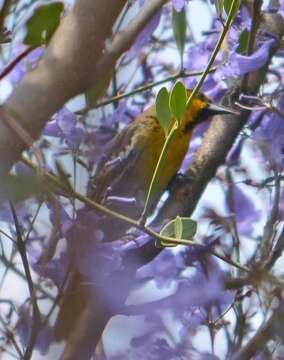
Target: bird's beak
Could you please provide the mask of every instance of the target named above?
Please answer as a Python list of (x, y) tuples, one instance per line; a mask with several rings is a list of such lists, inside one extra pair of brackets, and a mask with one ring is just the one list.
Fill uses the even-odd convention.
[(241, 114), (236, 110), (231, 108), (230, 108), (218, 105), (211, 103), (210, 103), (208, 107), (205, 110), (207, 114), (208, 118), (210, 116), (226, 114), (239, 115)]

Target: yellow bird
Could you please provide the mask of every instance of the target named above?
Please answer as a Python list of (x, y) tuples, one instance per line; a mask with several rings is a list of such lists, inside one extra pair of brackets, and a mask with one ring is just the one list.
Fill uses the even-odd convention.
[[(131, 214), (133, 218), (139, 217), (143, 208), (152, 177), (165, 141), (165, 132), (158, 120), (155, 106), (151, 106), (126, 127), (111, 141), (103, 158), (99, 164), (91, 184), (92, 192), (91, 197), (103, 204), (107, 204), (113, 209)], [(236, 111), (212, 103), (212, 101), (203, 94), (199, 92), (194, 98), (190, 106), (184, 115), (181, 120), (181, 124), (175, 136), (170, 143), (167, 153), (167, 158), (160, 177), (159, 177), (155, 191), (155, 200), (159, 199), (161, 194), (178, 171), (184, 159), (187, 152), (194, 128), (199, 124), (215, 114), (236, 114)], [(132, 198), (136, 200), (136, 206), (123, 206), (123, 203), (115, 202), (115, 197), (126, 198)], [(191, 94), (191, 90), (187, 90), (188, 98)], [(134, 207), (136, 211), (133, 212)]]
[[(165, 133), (157, 118), (155, 106), (151, 106), (114, 137), (110, 143), (104, 157), (97, 166), (96, 173), (91, 182), (91, 198), (115, 210), (128, 215), (133, 218), (139, 218), (143, 209), (151, 180), (158, 160), (165, 141)], [(234, 110), (214, 104), (203, 94), (199, 93), (195, 97), (181, 120), (181, 124), (168, 149), (167, 158), (156, 188), (155, 201), (159, 198), (179, 169), (188, 150), (192, 134), (195, 127), (213, 115), (222, 114), (237, 114)], [(68, 338), (72, 330), (76, 329), (76, 324), (80, 318), (80, 313), (86, 308), (90, 294), (94, 294), (95, 291), (89, 291), (84, 281), (84, 277), (78, 271), (74, 271), (64, 295), (55, 329), (55, 339)], [(117, 226), (123, 227), (123, 223), (109, 218), (108, 226), (118, 237)], [(136, 201), (135, 205), (126, 205), (122, 199), (134, 198)], [(91, 299), (92, 303), (103, 303), (103, 299)], [(96, 321), (101, 317), (107, 322), (107, 317), (104, 319), (103, 310), (101, 314), (97, 314)], [(188, 97), (192, 91), (188, 90)], [(105, 240), (110, 240), (106, 235)], [(95, 312), (96, 306), (92, 305)], [(107, 234), (109, 229), (105, 228)]]

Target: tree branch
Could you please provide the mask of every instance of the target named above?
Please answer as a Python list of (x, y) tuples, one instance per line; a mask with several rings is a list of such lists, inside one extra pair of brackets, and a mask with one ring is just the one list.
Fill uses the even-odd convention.
[(248, 342), (245, 346), (235, 353), (231, 358), (231, 360), (243, 360), (252, 359), (252, 357), (258, 353), (263, 349), (264, 349), (268, 342), (268, 340), (276, 336), (281, 333), (281, 328), (283, 328), (283, 312), (280, 307), (275, 310), (266, 323), (263, 324), (252, 338)]
[[(100, 340), (105, 327), (111, 315), (107, 305), (101, 297), (100, 293), (101, 289), (97, 290), (94, 285), (89, 291), (93, 291), (93, 295), (87, 294), (87, 301), (78, 320), (73, 328), (68, 330), (70, 334), (61, 358), (65, 360), (77, 359), (79, 352), (82, 359), (87, 359), (94, 350), (97, 344)], [(158, 12), (166, 1), (164, 0), (152, 0), (151, 2), (147, 2), (136, 18), (129, 25), (123, 33), (117, 35), (111, 48), (105, 52), (99, 61), (95, 72), (97, 81), (104, 84), (108, 83), (109, 69), (112, 69), (120, 55), (129, 48), (134, 42), (138, 34), (142, 31), (145, 26)], [(129, 272), (131, 275), (126, 287), (130, 286), (132, 278), (135, 274), (135, 270)], [(77, 289), (83, 288), (79, 282)], [(126, 299), (122, 298), (121, 301), (122, 304)], [(122, 293), (127, 294), (127, 289)], [(80, 289), (77, 294), (81, 294)], [(82, 349), (84, 349), (84, 354), (82, 354)]]
[(135, 18), (128, 26), (126, 30), (116, 36), (112, 45), (100, 59), (98, 63), (98, 66), (96, 71), (98, 75), (103, 73), (105, 74), (107, 68), (112, 68), (118, 58), (126, 51), (130, 48), (137, 36), (144, 28), (149, 22), (160, 10), (163, 4), (167, 2), (167, 0), (153, 0), (150, 2), (146, 3), (139, 13)]
[[(96, 81), (96, 74), (93, 70), (101, 55), (106, 40), (111, 34), (112, 27), (127, 0), (118, 0), (114, 2), (110, 0), (101, 1), (97, 0), (78, 0), (67, 16), (62, 20), (37, 68), (29, 72), (24, 79), (15, 89), (4, 105), (4, 111), (10, 116), (21, 123), (22, 127), (36, 140), (45, 124), (54, 113), (70, 98), (89, 89)], [(0, 121), (0, 175), (5, 175), (27, 145), (22, 143), (14, 132), (7, 128), (4, 123)]]

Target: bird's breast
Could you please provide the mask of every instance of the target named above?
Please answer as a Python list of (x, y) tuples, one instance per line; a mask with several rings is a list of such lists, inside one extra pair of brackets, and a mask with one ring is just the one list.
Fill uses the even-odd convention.
[[(159, 193), (165, 189), (173, 177), (178, 171), (187, 152), (190, 138), (189, 134), (182, 132), (178, 132), (171, 141), (167, 150), (166, 158), (161, 173), (157, 182), (157, 186), (156, 191)], [(165, 141), (165, 136), (157, 132), (152, 134), (153, 135), (141, 155), (141, 161), (138, 162), (139, 168), (137, 171), (137, 179), (140, 179), (142, 184), (146, 187), (143, 191), (147, 192), (159, 158)]]

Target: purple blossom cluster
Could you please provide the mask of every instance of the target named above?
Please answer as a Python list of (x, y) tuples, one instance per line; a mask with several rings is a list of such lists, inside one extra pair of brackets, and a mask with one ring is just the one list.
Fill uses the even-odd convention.
[[(88, 358), (96, 352), (95, 359), (144, 359), (148, 360), (171, 359), (226, 359), (254, 333), (253, 328), (259, 317), (268, 315), (257, 303), (259, 292), (251, 290), (258, 278), (249, 279), (245, 290), (229, 286), (232, 275), (240, 276), (238, 263), (251, 256), (251, 262), (256, 264), (260, 248), (259, 237), (267, 233), (268, 221), (273, 218), (274, 250), (277, 243), (277, 231), (284, 215), (284, 193), (280, 188), (283, 175), (284, 137), (283, 52), (278, 51), (280, 41), (277, 35), (258, 30), (253, 49), (247, 54), (248, 41), (242, 50), (245, 32), (250, 32), (253, 25), (249, 11), (243, 3), (231, 27), (224, 47), (220, 51), (214, 63), (216, 70), (208, 74), (201, 90), (216, 101), (221, 100), (230, 85), (245, 75), (267, 66), (273, 52), (277, 60), (268, 69), (259, 94), (241, 94), (238, 100), (240, 110), (251, 111), (244, 131), (239, 135), (224, 164), (213, 181), (223, 196), (219, 198), (213, 192), (207, 191), (199, 203), (196, 217), (200, 230), (196, 238), (199, 245), (155, 250), (154, 239), (141, 231), (131, 229), (108, 240), (112, 220), (67, 196), (64, 192), (53, 189), (15, 205), (30, 264), (38, 290), (38, 302), (41, 313), (37, 324), (38, 330), (35, 346), (41, 353), (47, 354), (52, 343), (56, 341), (53, 313), (46, 316), (45, 300), (60, 305), (69, 277), (79, 272), (91, 302), (100, 299), (109, 315), (108, 321), (118, 315), (124, 318), (120, 329), (129, 340), (118, 354), (106, 348), (100, 355), (93, 345), (93, 336), (85, 340)], [(38, 144), (46, 169), (70, 184), (77, 177), (88, 183), (112, 138), (135, 118), (153, 97), (149, 91), (91, 111), (87, 114), (75, 114), (66, 106), (56, 113), (45, 126)], [(189, 1), (183, 0), (171, 0), (145, 27), (118, 66), (114, 82), (115, 93), (125, 92), (145, 82), (169, 76), (179, 70), (178, 62), (169, 69), (163, 61), (167, 46), (174, 47), (174, 39), (172, 35), (165, 41), (152, 36), (160, 27), (165, 34), (171, 31), (170, 19), (172, 8), (179, 12), (187, 9)], [(210, 29), (199, 43), (187, 41), (184, 62), (185, 71), (203, 70), (206, 66), (222, 30), (220, 18), (214, 14)], [(15, 313), (16, 322), (10, 326), (25, 348), (30, 344), (34, 318), (31, 303), (20, 298), (20, 305)], [(38, 47), (16, 66), (6, 78), (15, 86), (24, 76), (28, 67), (34, 67), (45, 51)], [(19, 235), (8, 202), (6, 198), (0, 202), (0, 220), (14, 244)], [(194, 132), (190, 148), (181, 170), (186, 173), (207, 127), (207, 123)], [(58, 162), (61, 154), (67, 154), (67, 174), (60, 174), (53, 161)], [(205, 328), (211, 339), (211, 351), (203, 345), (196, 335)], [(140, 60), (139, 74), (128, 83), (122, 75), (137, 65)], [(18, 259), (14, 249), (10, 250), (11, 267), (18, 273), (22, 271), (14, 264)], [(105, 330), (101, 346), (110, 342), (112, 330), (111, 326)], [(183, 80), (191, 89), (199, 81), (195, 76)], [(45, 288), (60, 296), (55, 300), (47, 299)], [(284, 17), (284, 1), (280, 1), (277, 12)], [(27, 169), (17, 165), (14, 170), (15, 174), (25, 173)], [(254, 303), (253, 316), (246, 308), (249, 302)], [(137, 321), (136, 329), (128, 325), (134, 317)], [(3, 259), (9, 259), (1, 240)], [(268, 76), (270, 72), (277, 79), (271, 84)], [(221, 347), (218, 338), (220, 331), (225, 345)], [(216, 248), (223, 256), (214, 257)], [(46, 249), (51, 244), (52, 251), (46, 255)], [(246, 244), (250, 244), (252, 251), (246, 251)], [(143, 295), (137, 300), (136, 291)], [(220, 348), (226, 353), (223, 358)], [(251, 167), (257, 167), (256, 174)], [(87, 194), (85, 187), (82, 192)]]
[(52, 137), (57, 138), (64, 141), (69, 148), (74, 149), (78, 148), (83, 141), (85, 133), (83, 128), (79, 125), (75, 114), (71, 112), (67, 109), (63, 108), (56, 114), (54, 119), (49, 122), (43, 131), (43, 135)]

